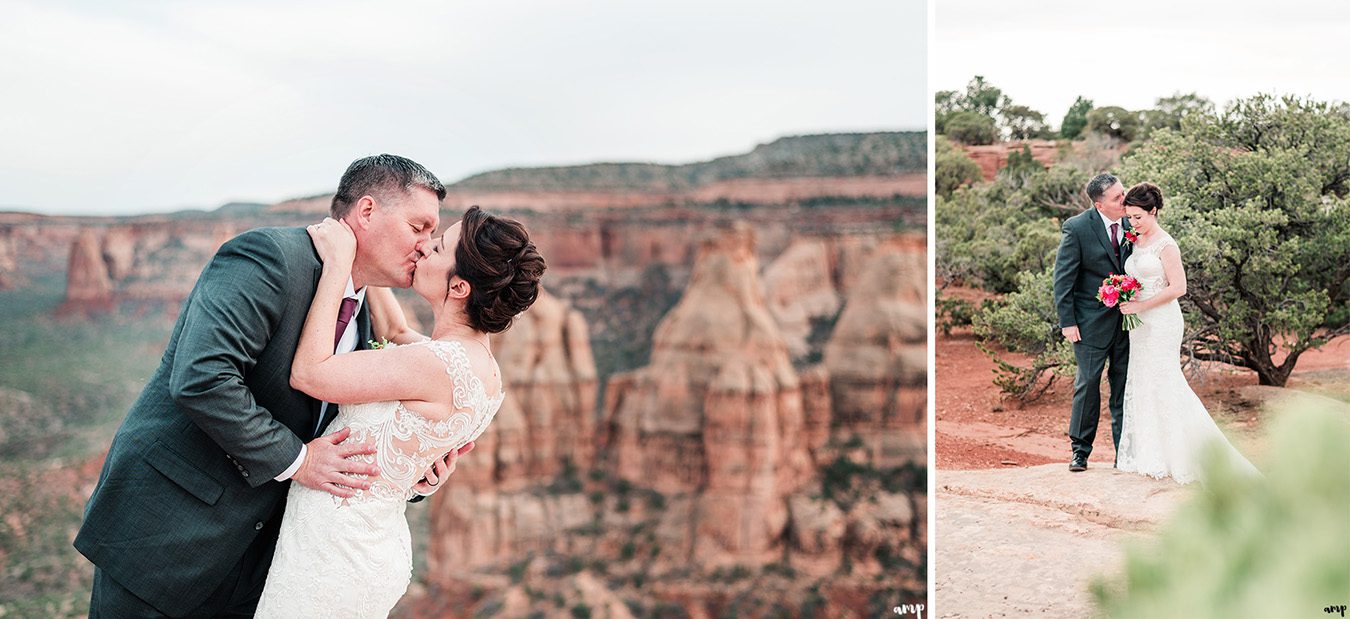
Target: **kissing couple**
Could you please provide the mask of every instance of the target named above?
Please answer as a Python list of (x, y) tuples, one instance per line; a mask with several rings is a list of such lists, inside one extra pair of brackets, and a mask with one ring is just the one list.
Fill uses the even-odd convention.
[[(73, 545), (95, 565), (90, 617), (385, 617), (411, 582), (412, 557), (405, 505), (435, 492), (496, 414), (506, 394), (488, 335), (501, 332), (535, 301), (546, 265), (522, 224), (472, 208), (436, 238), (445, 187), (426, 168), (406, 158), (387, 154), (358, 159), (343, 173), (329, 218), (306, 228), (264, 228), (247, 231), (224, 244), (201, 273), (175, 324), (161, 363), (117, 431)], [(410, 288), (430, 306), (435, 320), (428, 337), (411, 330), (389, 287)]]
[[(1077, 364), (1069, 432), (1072, 452), (1069, 471), (1086, 471), (1100, 416), (1100, 381), (1106, 367), (1117, 469), (1187, 483), (1199, 479), (1203, 451), (1214, 444), (1236, 469), (1255, 475), (1259, 473), (1226, 439), (1188, 383), (1179, 365), (1185, 324), (1178, 300), (1186, 293), (1186, 276), (1178, 244), (1159, 223), (1165, 201), (1159, 186), (1144, 182), (1126, 190), (1117, 177), (1100, 173), (1084, 187), (1093, 207), (1064, 221), (1053, 274), (1054, 302), (1063, 336), (1072, 342)], [(1097, 298), (1098, 289), (1109, 276), (1123, 273), (1132, 277), (1141, 285), (1134, 298), (1110, 308)], [(1141, 324), (1124, 331), (1124, 316), (1135, 315)]]

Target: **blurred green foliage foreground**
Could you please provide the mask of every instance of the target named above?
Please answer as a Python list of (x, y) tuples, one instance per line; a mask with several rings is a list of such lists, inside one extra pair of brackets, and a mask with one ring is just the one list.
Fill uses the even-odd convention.
[(1101, 609), (1109, 617), (1323, 617), (1325, 607), (1350, 604), (1350, 421), (1343, 412), (1309, 400), (1294, 400), (1287, 403), (1272, 431), (1269, 461), (1262, 468), (1265, 478), (1248, 479), (1211, 457), (1204, 488), (1177, 512), (1156, 540), (1129, 548), (1123, 576), (1094, 582), (1094, 594)]

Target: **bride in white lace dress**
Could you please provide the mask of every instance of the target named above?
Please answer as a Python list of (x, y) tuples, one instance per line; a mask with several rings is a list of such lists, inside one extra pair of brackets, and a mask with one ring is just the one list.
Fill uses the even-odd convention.
[(355, 237), (345, 223), (330, 219), (309, 229), (324, 266), (293, 363), (291, 384), (318, 399), (341, 405), (331, 429), (350, 428), (350, 441), (373, 443), (376, 454), (357, 457), (378, 467), (369, 488), (346, 498), (292, 483), (272, 563), (257, 611), (257, 617), (385, 617), (405, 592), (411, 578), (412, 556), (405, 508), (419, 479), (431, 463), (476, 438), (486, 428), (504, 400), (499, 369), (489, 349), (489, 334), (505, 330), (515, 316), (533, 304), (545, 263), (518, 222), (490, 216), (474, 206), (440, 238), (423, 248), (413, 279), (413, 290), (431, 304), (435, 319), (430, 339), (409, 329), (393, 295), (386, 289), (368, 289), (376, 334), (393, 342), (379, 349), (333, 355), (332, 339), (355, 251)]
[(1172, 237), (1158, 225), (1157, 216), (1164, 204), (1159, 188), (1151, 183), (1142, 183), (1130, 189), (1125, 198), (1126, 215), (1138, 237), (1124, 266), (1126, 273), (1136, 278), (1143, 286), (1135, 301), (1120, 304), (1124, 314), (1137, 314), (1143, 323), (1130, 331), (1130, 358), (1124, 395), (1123, 426), (1117, 465), (1120, 470), (1188, 483), (1199, 479), (1202, 454), (1214, 444), (1235, 468), (1253, 474), (1259, 473), (1226, 439), (1190, 386), (1180, 368), (1180, 352), (1185, 324), (1178, 300), (1186, 291), (1186, 280), (1179, 249)]

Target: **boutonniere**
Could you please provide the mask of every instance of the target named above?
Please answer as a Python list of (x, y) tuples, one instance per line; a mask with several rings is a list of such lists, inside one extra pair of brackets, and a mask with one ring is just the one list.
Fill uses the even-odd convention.
[(1126, 230), (1124, 233), (1124, 239), (1126, 243), (1133, 243), (1137, 242), (1139, 236), (1135, 231), (1131, 230)]
[(372, 339), (367, 341), (372, 350), (373, 349), (376, 350), (384, 348), (390, 344), (390, 343), (387, 339), (382, 337), (380, 342), (376, 342), (376, 341)]

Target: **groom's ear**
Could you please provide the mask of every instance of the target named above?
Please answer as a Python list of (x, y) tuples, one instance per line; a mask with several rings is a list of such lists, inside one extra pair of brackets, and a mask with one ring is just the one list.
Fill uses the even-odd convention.
[(361, 198), (352, 208), (348, 216), (344, 218), (354, 231), (358, 229), (363, 230), (367, 229), (370, 225), (375, 207), (374, 199), (371, 196), (367, 195)]

